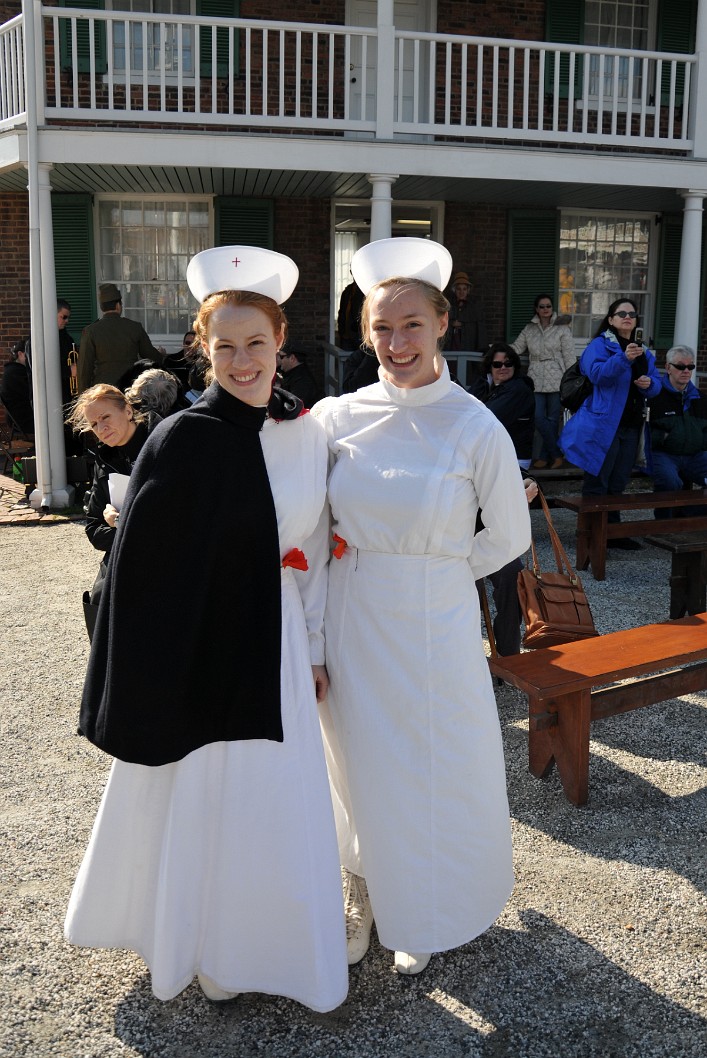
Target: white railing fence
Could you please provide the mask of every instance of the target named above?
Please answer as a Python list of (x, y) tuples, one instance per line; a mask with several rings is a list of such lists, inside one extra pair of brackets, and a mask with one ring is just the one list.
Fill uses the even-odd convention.
[(482, 135), (486, 138), (556, 141), (595, 142), (624, 136), (634, 146), (662, 147), (688, 146), (686, 117), (689, 111), (691, 76), (697, 58), (673, 53), (628, 51), (624, 49), (471, 37), (441, 38), (437, 35), (401, 32), (397, 36), (396, 72), (397, 84), (394, 130), (454, 136)]
[(23, 16), (17, 16), (0, 27), (0, 131), (25, 120), (24, 47)]
[[(40, 101), (40, 119), (146, 122), (164, 124), (305, 130), (362, 136), (429, 137), (451, 141), (459, 139), (637, 147), (689, 151), (688, 120), (696, 56), (565, 44), (396, 31), (387, 51), (375, 28), (244, 19), (229, 19), (41, 7), (44, 54), (36, 58), (35, 68), (44, 71), (44, 99)], [(18, 122), (24, 110), (21, 16), (0, 29), (0, 126)]]

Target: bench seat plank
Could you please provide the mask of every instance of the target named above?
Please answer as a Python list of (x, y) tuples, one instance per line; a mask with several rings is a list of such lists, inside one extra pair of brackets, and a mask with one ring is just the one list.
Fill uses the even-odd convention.
[[(707, 660), (707, 612), (673, 621), (659, 623), (609, 634), (586, 640), (505, 657), (499, 656), (488, 659), (491, 672), (529, 695), (529, 769), (536, 777), (545, 778), (556, 762), (566, 797), (576, 805), (586, 804), (588, 796), (590, 722), (594, 720), (625, 712), (707, 687), (707, 664), (694, 664)], [(642, 677), (627, 685), (611, 687), (605, 685), (635, 677)]]
[[(560, 495), (553, 499), (554, 506), (570, 510), (577, 514), (576, 539), (576, 568), (581, 571), (591, 566), (595, 580), (604, 580), (606, 573), (606, 552), (608, 540), (628, 537), (685, 532), (704, 532), (707, 528), (707, 489), (693, 490), (685, 489), (671, 492), (642, 492), (608, 496)], [(608, 512), (613, 511), (637, 512), (657, 508), (681, 508), (688, 507), (705, 506), (705, 514), (680, 518), (631, 520), (615, 523), (608, 523)]]

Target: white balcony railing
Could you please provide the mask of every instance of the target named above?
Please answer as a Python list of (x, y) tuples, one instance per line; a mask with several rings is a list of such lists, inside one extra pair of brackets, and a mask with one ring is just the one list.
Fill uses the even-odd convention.
[(22, 16), (17, 16), (0, 27), (0, 131), (25, 121), (25, 91), (23, 66), (24, 62), (24, 40)]
[[(307, 131), (323, 134), (406, 140), (422, 136), (437, 140), (513, 141), (690, 151), (689, 121), (696, 56), (573, 45), (398, 31), (379, 40), (376, 28), (242, 19), (224, 19), (42, 7), (44, 53), (33, 64), (45, 73), (37, 120), (121, 123)], [(0, 128), (22, 121), (24, 106), (21, 21), (18, 17), (0, 29)]]

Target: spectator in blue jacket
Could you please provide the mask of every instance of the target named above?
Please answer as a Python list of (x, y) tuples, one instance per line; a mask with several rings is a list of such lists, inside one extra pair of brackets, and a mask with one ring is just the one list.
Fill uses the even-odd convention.
[[(649, 401), (650, 413), (650, 468), (654, 481), (655, 491), (675, 491), (695, 484), (702, 488), (707, 478), (707, 399), (691, 381), (691, 373), (695, 367), (695, 354), (688, 346), (678, 345), (669, 349), (666, 355), (666, 371), (662, 379), (662, 388), (658, 395)], [(657, 508), (654, 515), (657, 519), (668, 518), (678, 514), (703, 513), (702, 508), (687, 508), (676, 510), (669, 508)]]
[[(661, 382), (653, 353), (634, 339), (639, 310), (633, 300), (622, 297), (612, 303), (596, 334), (580, 357), (580, 369), (592, 382), (593, 392), (565, 426), (561, 435), (560, 444), (568, 460), (585, 471), (582, 489), (584, 495), (619, 495), (624, 491), (636, 459), (640, 436), (644, 421), (646, 400), (655, 397), (660, 392)], [(608, 546), (628, 550), (639, 550), (642, 545), (630, 538), (608, 540)], [(609, 522), (620, 521), (620, 511), (608, 513)]]

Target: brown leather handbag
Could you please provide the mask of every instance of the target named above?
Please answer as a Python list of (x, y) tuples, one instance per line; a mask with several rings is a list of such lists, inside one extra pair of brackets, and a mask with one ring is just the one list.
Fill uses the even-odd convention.
[(584, 639), (598, 635), (580, 579), (571, 565), (554, 526), (547, 503), (542, 491), (537, 490), (546, 519), (558, 572), (543, 573), (540, 569), (534, 540), (531, 539), (532, 567), (523, 569), (518, 573), (518, 593), (526, 630), (522, 641), (525, 648), (532, 649), (546, 647)]

